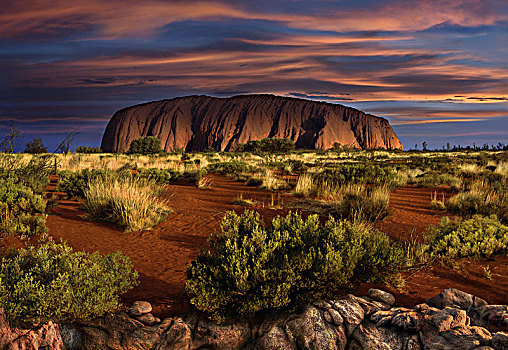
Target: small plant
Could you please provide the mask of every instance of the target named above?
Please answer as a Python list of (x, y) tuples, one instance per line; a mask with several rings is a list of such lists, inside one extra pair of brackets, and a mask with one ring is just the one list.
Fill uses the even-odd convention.
[(212, 180), (208, 177), (201, 177), (197, 182), (197, 187), (200, 189), (208, 189), (212, 187)]
[(432, 208), (430, 209), (442, 211), (440, 210), (446, 210), (445, 201), (445, 196), (443, 192), (442, 195), (442, 199), (438, 199), (436, 190), (432, 195), (431, 193), (431, 198), (430, 207)]
[(138, 273), (133, 270), (133, 265), (129, 258), (118, 252), (104, 256), (95, 253), (75, 252), (64, 243), (56, 243), (47, 237), (43, 237), (37, 247), (31, 246), (10, 252), (0, 258), (0, 307), (4, 308), (10, 320), (31, 324), (39, 324), (51, 320), (58, 323), (79, 320), (88, 320), (116, 310), (120, 305), (118, 294), (125, 292), (137, 284)]
[(92, 147), (82, 146), (78, 146), (75, 151), (75, 153), (94, 154), (99, 153), (103, 153), (103, 150), (99, 147)]
[(486, 279), (491, 280), (492, 278), (492, 274), (490, 268), (490, 266), (485, 266), (487, 267), (483, 267), (483, 277)]
[(257, 202), (251, 199), (249, 199), (243, 198), (243, 194), (241, 193), (233, 202), (234, 205), (248, 206), (252, 206), (256, 204), (257, 204)]
[(90, 182), (84, 194), (86, 200), (82, 207), (87, 213), (89, 218), (92, 220), (111, 222), (129, 231), (146, 230), (151, 228), (161, 221), (165, 219), (170, 210), (165, 201), (157, 196), (161, 193), (161, 188), (152, 182), (137, 178), (128, 177), (124, 178), (98, 178)]
[(314, 179), (312, 174), (310, 173), (304, 173), (299, 176), (297, 184), (294, 191), (294, 194), (299, 195), (306, 197), (310, 196), (313, 193), (314, 189)]

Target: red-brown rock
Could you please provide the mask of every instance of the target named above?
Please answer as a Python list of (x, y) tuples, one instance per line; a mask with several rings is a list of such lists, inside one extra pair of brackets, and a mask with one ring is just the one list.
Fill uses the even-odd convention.
[(239, 144), (243, 144), (250, 140), (258, 140), (269, 137), (287, 138), (293, 140), (298, 148), (317, 149), (330, 149), (336, 141), (344, 146), (367, 149), (374, 148), (401, 149), (402, 145), (386, 119), (367, 114), (355, 109), (336, 104), (270, 95), (241, 95), (228, 98), (218, 98), (206, 96), (191, 96), (146, 103), (126, 108), (115, 113), (106, 127), (101, 147), (106, 152), (118, 152), (128, 150), (131, 141), (142, 136), (154, 136), (160, 138), (162, 148), (167, 151), (180, 148), (190, 151), (201, 151), (211, 148), (218, 150), (232, 150)]

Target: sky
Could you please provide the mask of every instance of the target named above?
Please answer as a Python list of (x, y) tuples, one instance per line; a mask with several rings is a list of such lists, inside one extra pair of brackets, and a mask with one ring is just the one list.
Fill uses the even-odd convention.
[(187, 95), (202, 94), (221, 97), (253, 93), (268, 93), (338, 103), (387, 118), (407, 150), (426, 141), (430, 148), (440, 148), (447, 143), (464, 145), (508, 143), (508, 0), (311, 0), (202, 1), (110, 0), (20, 0), (3, 3), (0, 12), (0, 137), (13, 125), (25, 132), (25, 139), (18, 141), (20, 151), (32, 137), (41, 137), (51, 152), (70, 132), (77, 132), (72, 146), (99, 146), (105, 126), (115, 111), (139, 103)]

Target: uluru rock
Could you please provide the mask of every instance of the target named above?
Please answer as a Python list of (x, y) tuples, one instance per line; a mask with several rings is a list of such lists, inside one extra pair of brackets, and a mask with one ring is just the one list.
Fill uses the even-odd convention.
[(167, 151), (179, 148), (189, 151), (203, 151), (210, 148), (222, 151), (234, 150), (237, 145), (252, 140), (258, 140), (269, 137), (288, 138), (295, 142), (297, 148), (314, 149), (330, 149), (336, 141), (343, 145), (365, 149), (377, 148), (394, 149), (401, 149), (402, 145), (387, 120), (383, 118), (367, 114), (355, 109), (341, 105), (295, 98), (261, 94), (262, 95), (243, 95), (227, 98), (218, 98), (206, 96), (191, 96), (146, 103), (122, 109), (114, 114), (107, 126), (102, 141), (101, 148), (106, 152), (119, 152), (128, 150), (131, 141), (142, 136), (154, 136), (160, 139), (162, 148)]

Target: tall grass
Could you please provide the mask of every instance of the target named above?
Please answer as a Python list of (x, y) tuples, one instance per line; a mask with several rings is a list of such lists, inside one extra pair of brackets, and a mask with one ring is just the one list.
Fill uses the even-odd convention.
[(158, 223), (165, 219), (170, 210), (166, 202), (158, 196), (162, 189), (153, 182), (144, 179), (128, 177), (124, 178), (110, 178), (98, 178), (91, 181), (85, 191), (85, 201), (83, 208), (87, 213), (89, 218), (93, 220), (104, 221), (113, 223), (125, 229), (127, 232), (150, 229)]
[(475, 214), (486, 215), (496, 214), (503, 223), (508, 223), (508, 191), (496, 189), (489, 185), (488, 181), (481, 181), (477, 180), (472, 182), (469, 190), (467, 191), (461, 192), (449, 199), (446, 204), (447, 210), (452, 213), (467, 217), (473, 216)]

